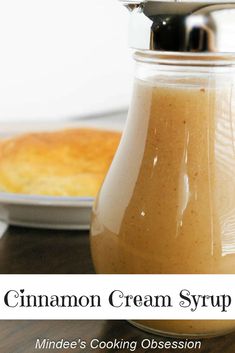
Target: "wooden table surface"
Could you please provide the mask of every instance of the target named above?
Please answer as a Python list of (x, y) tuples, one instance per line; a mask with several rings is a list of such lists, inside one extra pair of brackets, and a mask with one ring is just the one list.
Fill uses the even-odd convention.
[[(124, 321), (91, 321), (0, 321), (0, 353), (14, 353), (55, 352), (130, 352), (130, 350), (112, 350), (100, 349), (92, 350), (89, 348), (82, 350), (78, 349), (72, 350), (35, 350), (36, 338), (48, 338), (55, 340), (64, 338), (71, 341), (79, 338), (88, 342), (87, 348), (91, 339), (96, 338), (102, 341), (108, 341), (116, 339), (120, 340), (137, 341), (137, 347), (136, 352), (152, 351), (165, 353), (172, 352), (229, 353), (235, 353), (235, 334), (231, 334), (223, 337), (212, 339), (202, 340), (202, 344), (201, 349), (189, 350), (164, 349), (146, 350), (140, 347), (142, 341), (146, 339), (163, 340), (163, 338), (151, 335), (140, 331)], [(54, 231), (45, 230), (10, 227), (0, 240), (0, 274), (36, 274), (40, 273), (59, 274), (71, 274), (94, 273), (89, 250), (89, 241), (87, 232), (53, 230)]]

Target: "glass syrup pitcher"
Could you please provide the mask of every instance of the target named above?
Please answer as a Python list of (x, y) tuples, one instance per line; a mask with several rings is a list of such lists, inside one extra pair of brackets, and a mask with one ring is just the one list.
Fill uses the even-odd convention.
[[(133, 93), (126, 125), (118, 150), (95, 203), (93, 210), (91, 233), (91, 247), (94, 265), (97, 273), (107, 274), (235, 274), (235, 61), (235, 4), (231, 3), (196, 2), (146, 1), (123, 1), (130, 11), (131, 21), (130, 45), (134, 50), (134, 57), (136, 64)], [(159, 320), (144, 320), (133, 323), (146, 330), (167, 335), (193, 337), (220, 335), (235, 329), (235, 321), (183, 320)]]

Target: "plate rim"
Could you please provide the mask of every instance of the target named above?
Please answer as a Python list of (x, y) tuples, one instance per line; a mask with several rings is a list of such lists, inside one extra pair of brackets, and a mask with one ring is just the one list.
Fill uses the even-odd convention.
[(63, 207), (92, 207), (95, 199), (94, 197), (87, 197), (65, 196), (54, 196), (38, 195), (16, 194), (17, 193), (0, 192), (0, 204), (8, 204), (23, 206), (23, 205), (40, 206)]

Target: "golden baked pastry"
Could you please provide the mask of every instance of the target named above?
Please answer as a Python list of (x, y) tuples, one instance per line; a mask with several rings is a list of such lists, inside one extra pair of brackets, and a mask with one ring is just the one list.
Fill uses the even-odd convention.
[(8, 192), (39, 195), (68, 196), (95, 196), (97, 193), (112, 160), (120, 139), (120, 133), (118, 132), (86, 128), (77, 128), (52, 132), (30, 133), (0, 141), (0, 190)]

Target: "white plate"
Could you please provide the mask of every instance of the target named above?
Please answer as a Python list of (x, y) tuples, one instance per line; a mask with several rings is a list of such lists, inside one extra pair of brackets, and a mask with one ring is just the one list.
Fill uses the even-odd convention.
[(22, 226), (42, 228), (61, 229), (79, 229), (84, 230), (89, 228), (91, 214), (91, 210), (94, 199), (92, 198), (64, 197), (55, 197), (23, 195), (19, 195), (7, 193), (0, 193), (0, 220), (9, 224)]
[[(89, 197), (85, 198), (75, 197), (62, 197), (25, 195), (0, 192), (0, 220), (9, 224), (22, 226), (42, 228), (61, 229), (80, 229), (82, 230), (89, 229), (92, 205), (95, 199)], [(7, 124), (1, 123), (1, 132), (0, 136), (5, 137), (31, 131), (44, 131), (55, 130), (60, 128), (83, 127), (81, 126), (97, 127), (115, 130), (122, 131), (127, 113), (117, 113), (115, 114), (107, 114), (102, 117), (96, 117), (80, 119), (69, 121), (61, 121), (57, 123), (26, 123)]]

